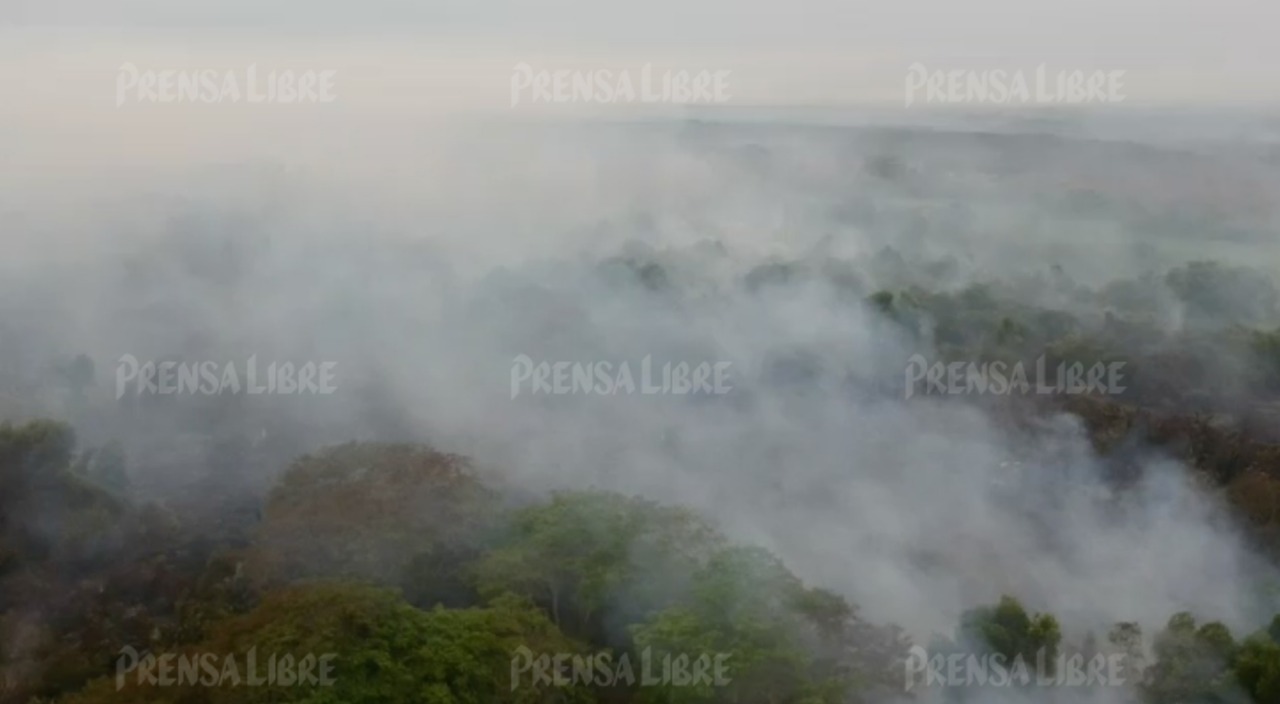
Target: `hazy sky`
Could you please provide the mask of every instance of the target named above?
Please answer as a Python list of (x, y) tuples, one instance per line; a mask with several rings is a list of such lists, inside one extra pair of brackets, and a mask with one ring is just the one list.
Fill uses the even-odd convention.
[(1272, 39), (1279, 9), (1269, 0), (1083, 0), (1072, 2), (905, 0), (898, 2), (666, 0), (627, 4), (569, 0), (543, 2), (370, 0), (365, 2), (94, 0), (4, 0), (0, 10), (0, 70), (0, 80), (18, 87), (19, 102), (74, 100), (107, 80), (106, 94), (121, 62), (165, 67), (271, 65), (337, 69), (346, 101), (370, 106), (507, 108), (511, 67), (522, 61), (537, 69), (637, 67), (647, 62), (691, 70), (730, 70), (734, 104), (901, 104), (907, 67), (917, 62), (932, 70), (991, 68), (1031, 71), (1041, 63), (1053, 70), (1125, 70), (1128, 102), (1280, 103), (1280, 50)]

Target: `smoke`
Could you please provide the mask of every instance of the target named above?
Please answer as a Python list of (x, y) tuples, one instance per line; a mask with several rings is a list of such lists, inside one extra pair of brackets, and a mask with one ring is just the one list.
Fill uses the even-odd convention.
[[(8, 416), (54, 415), (74, 421), (86, 445), (122, 440), (142, 494), (157, 495), (202, 476), (263, 489), (292, 455), (349, 438), (415, 439), (470, 456), (511, 482), (532, 489), (601, 487), (697, 508), (734, 538), (773, 550), (803, 578), (849, 597), (873, 620), (896, 622), (920, 639), (951, 629), (961, 611), (1006, 592), (1099, 632), (1120, 619), (1156, 626), (1180, 609), (1249, 629), (1274, 612), (1273, 570), (1248, 553), (1217, 501), (1172, 459), (1145, 452), (1138, 484), (1121, 492), (1111, 488), (1078, 420), (1062, 415), (1016, 431), (974, 404), (934, 398), (903, 399), (901, 384), (910, 355), (936, 356), (927, 338), (913, 338), (864, 303), (878, 287), (911, 283), (957, 289), (971, 282), (1031, 277), (1056, 262), (1081, 281), (1098, 283), (1198, 257), (1274, 266), (1276, 167), (1225, 148), (1207, 154), (1137, 143), (1116, 148), (1084, 137), (1027, 133), (677, 122), (526, 124), (512, 121), (387, 134), (338, 158), (319, 145), (270, 160), (230, 157), (159, 166), (127, 184), (87, 184), (10, 204), (1, 322), (0, 404)], [(335, 362), (337, 391), (330, 395), (115, 395), (118, 364), (126, 354), (144, 360), (243, 365), (249, 361)], [(529, 380), (512, 399), (514, 361), (523, 354), (535, 363), (631, 370), (722, 364), (729, 369), (726, 393), (539, 394)], [(1188, 195), (1171, 208), (1166, 195), (1207, 163), (1249, 186), (1200, 204)], [(1234, 214), (1214, 238), (1165, 229), (1167, 218), (1201, 224), (1219, 211)], [(93, 361), (93, 382), (74, 389), (56, 369), (81, 353)], [(1085, 183), (1094, 201), (1072, 200), (1063, 183)], [(217, 459), (237, 438), (245, 466)]]

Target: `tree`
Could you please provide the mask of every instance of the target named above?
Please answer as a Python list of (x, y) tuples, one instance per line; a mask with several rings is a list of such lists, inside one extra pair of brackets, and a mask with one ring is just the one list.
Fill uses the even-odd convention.
[[(580, 653), (582, 646), (567, 639), (533, 606), (516, 598), (497, 599), (489, 608), (421, 611), (412, 607), (391, 592), (367, 586), (336, 583), (321, 583), (279, 590), (268, 595), (254, 611), (223, 623), (208, 640), (175, 653), (174, 662), (211, 653), (220, 667), (230, 660), (236, 664), (238, 679), (221, 676), (193, 685), (188, 681), (171, 681), (169, 686), (157, 686), (136, 669), (124, 673), (124, 687), (118, 691), (114, 676), (94, 681), (80, 693), (64, 699), (64, 704), (113, 704), (125, 702), (200, 702), (208, 704), (277, 704), (291, 702), (311, 704), (382, 704), (388, 702), (421, 702), (425, 704), (588, 704), (595, 700), (590, 691), (577, 686), (539, 688), (526, 681), (512, 681), (512, 655), (521, 647), (540, 653)], [(258, 678), (265, 677), (270, 657), (281, 663), (287, 655), (295, 665), (310, 657), (312, 679), (302, 684), (279, 680), (257, 686), (247, 686), (251, 650)], [(321, 661), (333, 667), (324, 681), (319, 679)], [(178, 678), (177, 666), (169, 677)]]
[[(495, 494), (472, 475), (465, 459), (421, 446), (368, 443), (350, 443), (299, 459), (287, 470), (268, 497), (251, 560), (252, 574), (261, 581), (280, 583), (302, 578), (357, 578), (393, 585), (401, 585), (416, 557), (424, 553), (470, 555), (480, 547), (499, 512)], [(436, 568), (461, 569), (461, 565), (436, 562)], [(417, 578), (427, 577), (419, 569)]]
[[(617, 645), (626, 645), (610, 634), (670, 603), (699, 562), (723, 539), (705, 523), (688, 511), (606, 492), (572, 492), (555, 494), (548, 504), (526, 508), (514, 516), (501, 542), (477, 562), (474, 573), (479, 592), (486, 597), (509, 592), (525, 595), (546, 608), (553, 621), (571, 633)], [(604, 620), (607, 607), (611, 621)]]
[(1257, 704), (1269, 704), (1273, 702), (1280, 702), (1280, 644), (1272, 634), (1264, 631), (1246, 638), (1236, 654), (1233, 669), (1234, 677)]
[(1004, 595), (995, 606), (975, 608), (962, 614), (957, 640), (961, 646), (981, 648), (1004, 657), (1008, 663), (1020, 658), (1030, 669), (1042, 662), (1048, 671), (1039, 673), (1046, 677), (1052, 676), (1062, 637), (1060, 627), (1055, 617), (1050, 614), (1029, 614), (1021, 603), (1013, 597)]
[(732, 547), (717, 552), (695, 576), (690, 599), (632, 627), (636, 647), (653, 659), (726, 657), (729, 668), (727, 682), (703, 681), (692, 686), (661, 685), (641, 693), (642, 702), (857, 702), (900, 685), (901, 668), (896, 666), (907, 647), (897, 630), (875, 628), (856, 619), (854, 609), (836, 594), (805, 587), (779, 560), (761, 548)]
[(1235, 683), (1230, 668), (1237, 646), (1228, 629), (1221, 623), (1213, 622), (1197, 626), (1196, 619), (1190, 613), (1181, 612), (1171, 617), (1165, 629), (1156, 636), (1153, 645), (1155, 662), (1147, 671), (1146, 691), (1153, 700), (1160, 703), (1188, 701), (1228, 702)]

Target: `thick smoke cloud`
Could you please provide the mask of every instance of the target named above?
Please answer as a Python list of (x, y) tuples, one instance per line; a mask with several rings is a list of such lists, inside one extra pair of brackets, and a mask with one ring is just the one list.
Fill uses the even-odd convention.
[[(1248, 629), (1274, 612), (1273, 572), (1249, 553), (1219, 506), (1176, 461), (1138, 448), (1142, 480), (1125, 492), (1113, 492), (1078, 420), (1064, 415), (1017, 432), (976, 404), (933, 398), (902, 399), (905, 368), (911, 354), (934, 355), (927, 338), (914, 341), (864, 302), (875, 289), (912, 283), (954, 289), (979, 280), (1002, 280), (1053, 307), (1053, 290), (1033, 284), (1053, 264), (1092, 286), (1204, 257), (1273, 268), (1280, 162), (1229, 146), (1097, 141), (1081, 123), (1052, 132), (986, 125), (979, 130), (806, 127), (711, 123), (527, 124), (504, 122), (403, 139), (354, 161), (290, 158), (159, 168), (138, 187), (87, 188), (55, 198), (71, 208), (55, 217), (39, 202), (9, 203), (11, 248), (2, 280), (0, 403), (7, 417), (49, 415), (71, 419), (88, 445), (121, 440), (142, 493), (162, 497), (201, 476), (260, 491), (295, 454), (351, 438), (412, 439), (470, 455), (502, 481), (532, 490), (600, 487), (688, 505), (715, 519), (733, 538), (770, 548), (806, 579), (846, 595), (875, 620), (897, 622), (921, 639), (951, 628), (960, 611), (1008, 592), (1099, 632), (1120, 619), (1156, 626), (1181, 609)], [(118, 361), (127, 354), (142, 360), (337, 362), (337, 392), (328, 396), (115, 396)], [(511, 392), (514, 359), (553, 363), (728, 362), (732, 390), (722, 395), (553, 395)], [(93, 382), (76, 388), (64, 370), (79, 353), (93, 361)], [(1236, 185), (1219, 194), (1187, 179), (1210, 172)], [(1166, 325), (1180, 325), (1177, 303), (1168, 295)]]

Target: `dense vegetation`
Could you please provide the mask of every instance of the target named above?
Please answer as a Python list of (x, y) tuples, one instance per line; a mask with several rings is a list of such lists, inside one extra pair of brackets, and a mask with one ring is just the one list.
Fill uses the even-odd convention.
[[(532, 702), (881, 702), (903, 696), (903, 674), (912, 643), (900, 630), (817, 585), (807, 585), (766, 549), (736, 543), (688, 509), (598, 490), (529, 495), (471, 467), (467, 459), (418, 445), (365, 442), (339, 445), (295, 459), (263, 498), (250, 493), (204, 494), (199, 511), (181, 501), (148, 501), (130, 485), (129, 461), (118, 445), (81, 449), (67, 424), (43, 420), (0, 428), (0, 702), (414, 702), (447, 703)], [(1279, 301), (1269, 280), (1203, 261), (1169, 272), (1161, 281), (1123, 282), (1095, 291), (1074, 284), (1058, 269), (1039, 279), (932, 292), (916, 282), (870, 291), (849, 271), (816, 271), (801, 262), (776, 262), (750, 272), (743, 283), (751, 290), (823, 279), (951, 360), (1124, 360), (1132, 372), (1125, 394), (1003, 398), (992, 403), (1016, 425), (1024, 415), (1066, 410), (1081, 418), (1120, 490), (1135, 472), (1122, 450), (1133, 443), (1159, 447), (1185, 460), (1229, 504), (1260, 550), (1280, 555), (1280, 449), (1275, 435), (1280, 374)], [(1082, 633), (1048, 613), (1032, 613), (1013, 595), (963, 613), (952, 633), (926, 644), (930, 652), (997, 653), (1009, 659), (1106, 652), (1126, 654), (1127, 696), (1144, 703), (1280, 702), (1280, 617), (1245, 634), (1188, 613), (1171, 614), (1163, 628), (1146, 634), (1138, 623), (1117, 623), (1105, 634)], [(251, 650), (302, 659), (334, 653), (332, 686), (310, 683), (256, 687), (154, 686), (131, 672), (118, 679), (117, 665), (125, 648), (137, 653), (215, 654), (246, 659)], [(730, 676), (726, 682), (639, 682), (603, 676), (560, 686), (541, 680), (523, 656), (601, 653), (619, 660), (726, 654)], [(679, 285), (678, 278), (653, 261), (616, 260), (605, 269), (655, 292)], [(1186, 322), (1171, 333), (1158, 322), (1166, 294), (1178, 303)], [(958, 701), (983, 701), (979, 686), (947, 694)], [(67, 373), (78, 378), (93, 374), (74, 362)]]

